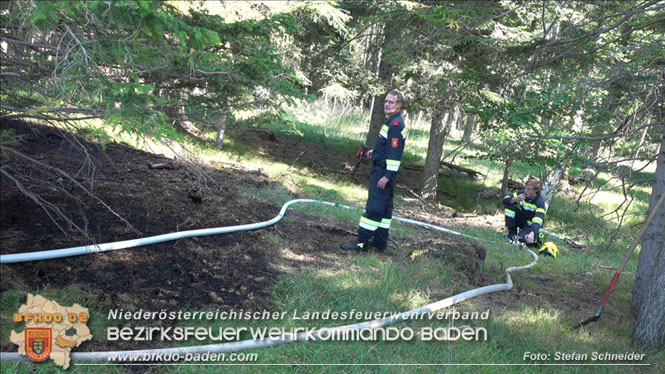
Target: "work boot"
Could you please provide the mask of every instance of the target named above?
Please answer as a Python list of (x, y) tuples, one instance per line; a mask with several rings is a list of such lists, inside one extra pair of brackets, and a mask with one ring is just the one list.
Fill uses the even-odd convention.
[(375, 250), (379, 252), (383, 252), (387, 249), (387, 245), (383, 246), (379, 246), (377, 243), (372, 240), (368, 244), (368, 246), (375, 249)]
[(342, 250), (351, 251), (366, 252), (367, 250), (367, 244), (365, 243), (361, 243), (356, 242), (352, 243), (346, 243), (341, 245)]
[(509, 230), (505, 235), (508, 239), (508, 241), (512, 244), (517, 244), (519, 241), (519, 236), (517, 233), (517, 228), (510, 228)]

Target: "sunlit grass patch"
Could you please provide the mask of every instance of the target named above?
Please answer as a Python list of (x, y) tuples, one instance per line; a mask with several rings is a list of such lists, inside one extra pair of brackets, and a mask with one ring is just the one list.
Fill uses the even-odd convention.
[(522, 308), (512, 312), (507, 313), (507, 321), (515, 325), (522, 325), (525, 329), (537, 328), (543, 331), (559, 323), (561, 317), (559, 312), (555, 310), (550, 310), (536, 309), (528, 307), (522, 307)]
[(325, 310), (329, 308), (344, 310), (357, 309), (355, 310), (397, 312), (419, 307), (431, 301), (428, 290), (432, 287), (446, 288), (448, 265), (442, 262), (433, 261), (418, 264), (404, 263), (394, 263), (378, 255), (363, 255), (359, 256), (342, 257), (338, 260), (348, 263), (343, 270), (311, 269), (301, 274), (284, 277), (275, 285), (276, 303), (282, 308), (293, 309)]

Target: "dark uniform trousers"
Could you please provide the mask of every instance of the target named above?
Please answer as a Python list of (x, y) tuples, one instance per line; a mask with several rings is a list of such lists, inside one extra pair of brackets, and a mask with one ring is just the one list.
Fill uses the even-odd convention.
[[(373, 244), (380, 249), (385, 249), (387, 245), (393, 209), (394, 187), (394, 182), (392, 179), (388, 182), (383, 190), (377, 187), (378, 180), (385, 175), (386, 167), (384, 163), (374, 163), (370, 176), (369, 190), (369, 194), (364, 213), (358, 231), (358, 243), (364, 243), (373, 238)], [(363, 221), (369, 223), (369, 225), (363, 225)], [(378, 228), (375, 226), (376, 222), (380, 224)]]
[[(527, 219), (524, 214), (519, 204), (514, 204), (505, 206), (505, 223), (509, 230), (520, 228), (519, 236), (523, 237), (533, 231), (530, 224), (527, 223)], [(508, 211), (512, 211), (512, 217)]]

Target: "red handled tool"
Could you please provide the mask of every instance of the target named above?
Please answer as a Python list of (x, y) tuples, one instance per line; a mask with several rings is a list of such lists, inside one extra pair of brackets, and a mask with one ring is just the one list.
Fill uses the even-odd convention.
[(356, 154), (356, 157), (358, 160), (353, 170), (352, 175), (353, 176), (355, 176), (355, 174), (360, 164), (363, 159), (367, 158), (367, 154), (369, 149), (367, 145), (363, 144), (362, 144), (358, 150)]
[(611, 294), (621, 275), (627, 263), (636, 247), (649, 226), (653, 218), (665, 199), (665, 193), (663, 193), (656, 204), (646, 221), (639, 234), (634, 241), (612, 279), (602, 298), (600, 305), (597, 310), (595, 315), (577, 325), (576, 328), (582, 327), (588, 324), (599, 320), (602, 314)]

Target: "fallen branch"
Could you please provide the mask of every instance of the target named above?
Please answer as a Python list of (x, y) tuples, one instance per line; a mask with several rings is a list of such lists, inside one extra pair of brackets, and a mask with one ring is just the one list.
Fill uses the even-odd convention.
[(467, 168), (462, 167), (446, 162), (441, 161), (441, 165), (448, 167), (450, 169), (467, 174), (473, 178), (478, 178), (478, 176), (485, 176), (485, 174), (483, 174), (474, 170)]
[[(462, 177), (461, 172), (457, 168), (466, 169), (458, 166), (454, 165), (451, 169), (455, 169), (457, 170), (448, 170), (440, 169), (438, 174), (439, 176), (454, 177)], [(417, 172), (423, 172), (425, 167), (418, 165), (404, 165), (399, 168), (406, 170), (409, 170)], [(467, 168), (468, 172), (462, 172), (471, 177), (476, 178), (471, 174), (485, 175)]]
[(40, 206), (62, 233), (69, 238), (73, 238), (58, 222), (56, 218), (51, 214), (53, 213), (59, 217), (71, 227), (73, 227), (85, 237), (87, 241), (92, 241), (92, 238), (86, 233), (88, 232), (77, 225), (56, 205), (29, 191), (19, 180), (15, 178), (3, 168), (0, 168), (0, 172), (13, 182), (15, 184), (19, 191), (32, 200), (39, 206)]
[(584, 245), (576, 242), (571, 239), (567, 238), (563, 238), (563, 241), (570, 246), (577, 249), (584, 249), (588, 247)]
[(167, 162), (163, 163), (158, 163), (150, 164), (147, 166), (151, 169), (167, 169), (171, 170), (176, 169), (172, 160), (168, 160)]
[(40, 166), (46, 169), (51, 170), (61, 175), (83, 191), (92, 198), (98, 202), (103, 206), (110, 212), (118, 218), (125, 224), (127, 228), (138, 234), (143, 234), (135, 228), (124, 218), (117, 213), (109, 206), (92, 192), (73, 178), (66, 172), (60, 169), (43, 163), (39, 161), (13, 149), (8, 147), (3, 147), (2, 151), (8, 151), (21, 158), (27, 161), (31, 162)]

